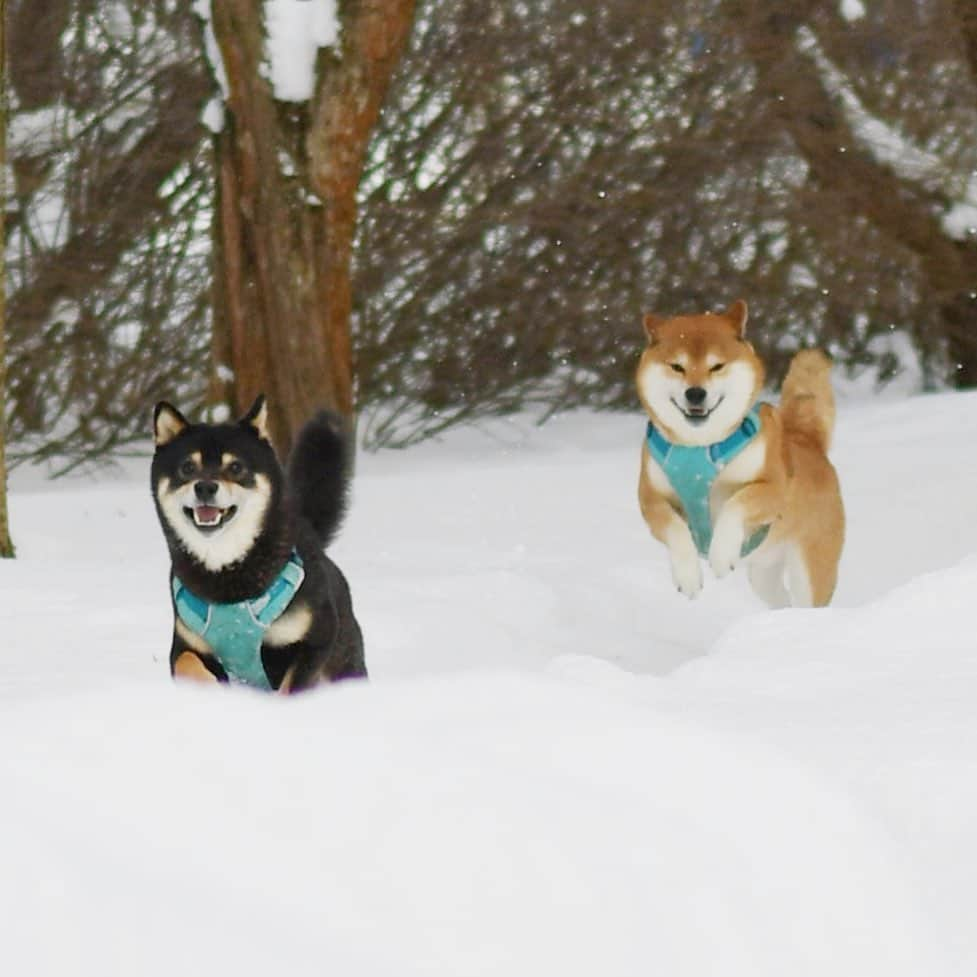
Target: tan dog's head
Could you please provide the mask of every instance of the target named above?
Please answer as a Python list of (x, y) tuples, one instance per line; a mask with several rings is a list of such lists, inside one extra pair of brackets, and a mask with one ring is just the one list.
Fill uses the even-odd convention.
[(764, 383), (764, 366), (744, 336), (748, 312), (746, 302), (738, 299), (722, 314), (709, 313), (664, 319), (649, 313), (643, 317), (648, 343), (639, 363), (636, 380), (639, 398), (654, 422), (673, 443), (698, 446), (716, 443), (732, 433), (755, 402)]

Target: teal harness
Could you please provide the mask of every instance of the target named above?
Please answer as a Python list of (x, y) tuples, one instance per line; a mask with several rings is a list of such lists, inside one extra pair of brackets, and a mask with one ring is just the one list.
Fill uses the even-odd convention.
[(189, 629), (206, 641), (228, 676), (240, 683), (270, 691), (271, 686), (261, 661), (261, 647), (265, 632), (287, 609), (305, 578), (302, 560), (294, 550), (289, 561), (267, 590), (256, 598), (235, 603), (211, 603), (195, 595), (174, 575), (172, 579), (172, 589), (177, 616)]
[[(740, 426), (724, 440), (707, 446), (687, 446), (670, 443), (649, 421), (646, 438), (649, 453), (664, 472), (683, 507), (696, 547), (702, 556), (708, 555), (713, 533), (710, 505), (710, 493), (717, 476), (760, 432), (759, 410), (755, 406), (746, 416)], [(744, 543), (741, 555), (745, 556), (759, 546), (767, 536), (770, 526), (762, 526)]]

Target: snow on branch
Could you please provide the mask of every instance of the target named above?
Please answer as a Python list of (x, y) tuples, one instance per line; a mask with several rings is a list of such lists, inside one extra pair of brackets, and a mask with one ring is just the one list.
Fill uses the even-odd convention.
[[(264, 0), (265, 36), (265, 60), (261, 71), (271, 84), (276, 99), (283, 102), (307, 102), (315, 89), (316, 63), (320, 48), (337, 46), (339, 39), (339, 16), (336, 10), (336, 0)], [(230, 93), (230, 86), (212, 20), (211, 0), (193, 0), (193, 12), (203, 21), (204, 45), (207, 60), (225, 100)], [(202, 121), (212, 132), (219, 132), (224, 126), (223, 99), (212, 99), (205, 108)]]
[(862, 0), (841, 0), (840, 11), (845, 20), (852, 22), (865, 18), (867, 13), (866, 8)]
[(952, 171), (938, 155), (921, 149), (896, 129), (872, 114), (854, 92), (845, 74), (827, 57), (814, 33), (806, 27), (799, 30), (799, 49), (815, 61), (828, 91), (840, 99), (848, 123), (861, 142), (879, 163), (891, 169), (900, 179), (920, 184), (930, 190), (939, 192), (954, 202), (942, 216), (941, 222), (946, 235), (958, 241), (977, 233), (977, 176), (967, 177)]
[(226, 99), (230, 91), (227, 73), (213, 27), (212, 20), (211, 0), (193, 0), (193, 12), (203, 21), (205, 52), (212, 72), (220, 87), (224, 97)]
[(266, 54), (266, 76), (272, 84), (275, 98), (282, 101), (303, 102), (311, 98), (315, 88), (316, 64), (319, 48), (336, 46), (339, 36), (339, 20), (336, 8), (336, 0), (265, 0)]
[[(336, 0), (264, 0), (263, 7), (266, 39), (265, 56), (262, 72), (271, 84), (275, 98), (281, 101), (302, 102), (311, 98), (315, 87), (316, 65), (319, 49), (338, 46), (340, 26)], [(212, 0), (193, 0), (193, 12), (203, 21), (205, 52), (215, 78), (220, 87), (225, 100), (229, 94), (228, 77), (212, 25)], [(217, 103), (209, 103), (203, 121), (212, 131), (219, 131), (223, 124), (223, 115)]]

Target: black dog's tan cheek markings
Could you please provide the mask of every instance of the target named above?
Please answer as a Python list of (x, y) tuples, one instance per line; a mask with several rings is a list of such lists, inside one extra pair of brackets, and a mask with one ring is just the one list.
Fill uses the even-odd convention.
[[(177, 478), (182, 481), (184, 485), (197, 479), (203, 468), (203, 458), (202, 454), (199, 450), (186, 455), (179, 463), (176, 469)], [(188, 463), (193, 466), (193, 471), (186, 475), (183, 470)]]
[(206, 666), (197, 654), (191, 651), (185, 651), (180, 654), (173, 665), (173, 674), (174, 678), (210, 683), (218, 683), (218, 678)]
[[(219, 479), (230, 487), (239, 486), (246, 488), (251, 488), (255, 486), (256, 480), (249, 464), (240, 456), (230, 452), (225, 452), (221, 455), (220, 464), (222, 471)], [(241, 465), (241, 471), (235, 474), (226, 471), (233, 462)]]
[(203, 654), (212, 654), (212, 650), (208, 644), (198, 635), (187, 627), (179, 617), (175, 618), (175, 629), (176, 633), (181, 640), (193, 650)]

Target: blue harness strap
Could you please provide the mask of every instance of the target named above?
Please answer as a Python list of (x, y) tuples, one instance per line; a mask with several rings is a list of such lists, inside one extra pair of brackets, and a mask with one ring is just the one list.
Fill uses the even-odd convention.
[(174, 575), (172, 579), (172, 589), (176, 611), (181, 621), (192, 631), (205, 640), (230, 678), (247, 685), (266, 690), (271, 688), (261, 660), (261, 647), (265, 632), (288, 608), (305, 577), (302, 560), (294, 550), (289, 561), (267, 590), (256, 598), (236, 603), (211, 603), (194, 594)]
[[(739, 427), (724, 440), (707, 446), (685, 446), (671, 443), (648, 421), (646, 440), (651, 456), (664, 472), (681, 503), (696, 546), (701, 555), (707, 555), (711, 544), (713, 529), (710, 502), (711, 489), (718, 475), (760, 432), (759, 410), (755, 407), (748, 413)], [(744, 543), (741, 555), (745, 556), (761, 544), (769, 531), (769, 526), (762, 526)]]

